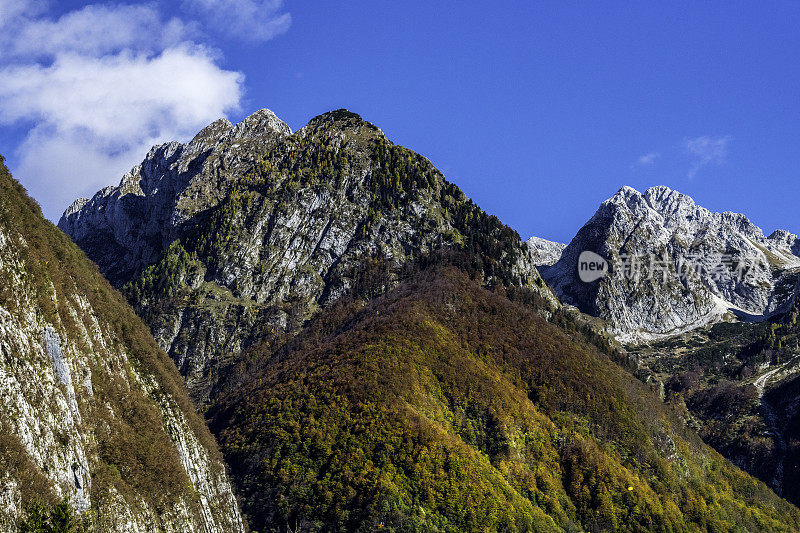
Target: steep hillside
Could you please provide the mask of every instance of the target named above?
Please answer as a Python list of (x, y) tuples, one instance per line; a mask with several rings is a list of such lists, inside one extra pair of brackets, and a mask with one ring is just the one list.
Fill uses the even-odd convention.
[(82, 514), (96, 531), (167, 531), (228, 532), (243, 531), (241, 520), (216, 444), (192, 406), (174, 365), (153, 340), (144, 324), (70, 239), (43, 218), (39, 207), (11, 177), (0, 156), (0, 466), (0, 531), (16, 531), (16, 525), (37, 502), (46, 508), (62, 500), (74, 515)]
[[(543, 275), (563, 301), (576, 306), (586, 313), (606, 319), (612, 333), (622, 342), (642, 342), (680, 334), (725, 319), (760, 319), (786, 310), (800, 267), (796, 237), (786, 232), (776, 232), (768, 238), (743, 215), (728, 212), (713, 213), (695, 204), (690, 197), (664, 187), (653, 187), (642, 193), (624, 186), (617, 194), (602, 204), (596, 213), (582, 228), (566, 248), (556, 264), (542, 269)], [(596, 281), (587, 283), (579, 279), (578, 260), (583, 251), (595, 252), (610, 263), (610, 273)]]
[(800, 503), (800, 449), (798, 427), (798, 406), (800, 402), (800, 326), (798, 322), (798, 307), (776, 316), (772, 320), (758, 323), (721, 323), (649, 345), (639, 345), (633, 352), (642, 366), (640, 372), (664, 383), (664, 399), (684, 412), (687, 423), (697, 429), (702, 438), (740, 467), (768, 483), (777, 493), (796, 503)]
[(735, 468), (686, 429), (651, 391), (568, 327), (561, 329), (537, 317), (523, 291), (491, 293), (456, 268), (431, 266), (372, 302), (342, 301), (317, 317), (300, 335), (280, 349), (254, 347), (230, 370), (231, 385), (208, 414), (244, 499), (244, 509), (254, 528), (260, 531), (791, 531), (800, 528), (799, 510), (776, 497), (766, 486)]
[(377, 127), (342, 109), (313, 118), (307, 126), (292, 134), (287, 126), (268, 110), (261, 110), (234, 126), (223, 119), (207, 127), (186, 145), (172, 143), (152, 149), (143, 163), (125, 176), (119, 186), (103, 189), (92, 200), (80, 200), (66, 211), (59, 224), (124, 292), (186, 377), (191, 392), (200, 403), (205, 402), (219, 379), (218, 368), (224, 357), (276, 333), (295, 331), (306, 319), (364, 281), (364, 277), (384, 280), (378, 292), (390, 287), (403, 265), (444, 247), (465, 251), (487, 285), (501, 282), (530, 287), (555, 302), (535, 269), (531, 253), (516, 233), (479, 209), (424, 157), (391, 143)]

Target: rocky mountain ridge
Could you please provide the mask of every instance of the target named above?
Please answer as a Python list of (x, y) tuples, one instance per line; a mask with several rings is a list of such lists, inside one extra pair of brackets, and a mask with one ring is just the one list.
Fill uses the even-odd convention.
[[(743, 215), (729, 212), (715, 213), (697, 205), (690, 197), (660, 185), (641, 193), (627, 186), (603, 203), (592, 218), (582, 227), (555, 264), (541, 268), (544, 277), (563, 302), (577, 307), (582, 311), (606, 320), (612, 333), (623, 342), (640, 342), (673, 336), (724, 319), (760, 320), (789, 308), (800, 268), (797, 237), (785, 231), (777, 231), (768, 237)], [(578, 259), (583, 251), (591, 251), (606, 259), (610, 265), (607, 275), (592, 283), (581, 282), (578, 271)]]
[[(240, 471), (239, 486), (257, 499), (247, 512), (257, 516), (281, 517), (287, 527), (298, 528), (300, 511), (275, 507), (274, 494), (257, 488), (281, 486), (280, 471), (268, 482), (252, 473), (252, 457), (274, 452), (270, 439), (261, 449), (262, 414), (277, 424), (276, 434), (284, 436), (283, 419), (300, 415), (274, 397), (254, 420), (250, 393), (231, 399), (244, 384), (255, 398), (263, 395), (264, 382), (251, 380), (261, 372), (305, 390), (306, 370), (271, 375), (291, 352), (291, 336), (307, 329), (311, 319), (343, 305), (358, 306), (389, 292), (401, 279), (412, 280), (425, 265), (445, 260), (479, 283), (462, 294), (484, 287), (509, 292), (575, 334), (585, 335), (588, 322), (574, 329), (538, 273), (537, 264), (564, 301), (602, 319), (619, 339), (632, 342), (669, 337), (721, 320), (761, 318), (788, 309), (799, 288), (797, 238), (784, 231), (765, 236), (742, 215), (709, 213), (681, 194), (659, 186), (642, 194), (627, 187), (605, 203), (568, 246), (535, 238), (524, 244), (517, 234), (480, 210), (422, 156), (392, 144), (377, 127), (344, 110), (325, 113), (294, 133), (266, 109), (234, 126), (224, 119), (211, 124), (187, 144), (170, 143), (157, 147), (119, 183), (69, 207), (59, 223), (126, 295), (185, 377), (196, 403), (218, 410), (220, 396), (233, 402), (239, 421), (214, 415), (215, 433), (225, 437), (226, 453)], [(592, 250), (611, 261), (611, 273), (592, 285), (580, 282), (576, 267), (581, 251)], [(618, 265), (623, 258), (640, 257), (649, 260), (635, 278)], [(339, 352), (335, 351), (310, 372), (339, 372)], [(548, 396), (520, 389), (539, 408), (548, 405)], [(307, 436), (285, 445), (292, 450), (318, 437)], [(335, 331), (312, 331), (307, 334), (316, 342)], [(364, 390), (376, 371), (367, 360)], [(558, 355), (568, 362), (574, 357), (572, 344)], [(496, 424), (495, 418), (470, 420), (469, 425)], [(302, 396), (296, 400), (314, 410), (314, 399)], [(390, 373), (379, 378), (390, 384), (400, 378)], [(659, 451), (667, 461), (675, 457), (668, 447)], [(301, 504), (320, 510), (319, 499)], [(321, 398), (332, 393), (325, 378)], [(335, 416), (351, 416), (345, 404)], [(405, 499), (391, 504), (409, 511)], [(389, 313), (378, 306), (375, 317)], [(452, 301), (441, 308), (451, 313)], [(403, 345), (419, 342), (410, 336)]]
[(537, 266), (550, 266), (557, 262), (560, 258), (566, 246), (566, 244), (551, 241), (534, 236), (525, 241), (533, 255), (534, 261)]
[(235, 354), (252, 343), (265, 341), (266, 332), (291, 331), (322, 307), (351, 290), (386, 290), (400, 269), (439, 250), (468, 251), (467, 257), (485, 283), (506, 282), (528, 287), (555, 304), (555, 300), (535, 269), (532, 255), (516, 233), (479, 209), (424, 157), (391, 143), (378, 128), (345, 109), (323, 114), (294, 133), (268, 110), (261, 110), (234, 126), (222, 119), (205, 128), (189, 144), (169, 143), (152, 149), (143, 163), (124, 176), (119, 186), (103, 189), (90, 200), (81, 199), (67, 210), (58, 225), (75, 240), (117, 286), (125, 286), (125, 291), (158, 340), (178, 364), (196, 398), (201, 400), (210, 394), (222, 354)]

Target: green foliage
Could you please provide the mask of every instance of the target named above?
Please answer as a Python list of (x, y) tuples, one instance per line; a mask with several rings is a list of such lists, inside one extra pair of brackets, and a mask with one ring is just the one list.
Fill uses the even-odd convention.
[[(399, 209), (424, 198), (439, 206), (447, 223), (452, 226), (452, 232), (443, 231), (444, 239), (439, 242), (439, 247), (450, 247), (464, 252), (475, 262), (486, 278), (507, 285), (521, 285), (525, 282), (513, 272), (513, 267), (521, 252), (522, 244), (518, 234), (495, 217), (484, 212), (465, 196), (459, 188), (445, 179), (428, 160), (408, 149), (392, 144), (384, 138), (380, 137), (372, 140), (371, 153), (374, 171), (368, 184), (372, 189), (375, 199), (363, 224), (367, 227), (378, 217), (374, 214)], [(440, 222), (438, 232), (443, 229)]]
[(18, 529), (19, 533), (86, 533), (90, 530), (88, 520), (83, 520), (76, 516), (68, 502), (64, 500), (50, 507), (37, 500), (33, 500), (25, 509), (25, 517), (19, 524)]
[(220, 398), (209, 414), (242, 495), (245, 513), (264, 531), (462, 531), (554, 531), (562, 529), (604, 531), (729, 531), (737, 525), (750, 530), (791, 530), (800, 527), (799, 511), (774, 496), (764, 485), (741, 473), (685, 430), (654, 395), (576, 333), (567, 333), (536, 317), (530, 309), (499, 294), (489, 293), (452, 268), (431, 267), (371, 303), (343, 303), (326, 311), (283, 348), (253, 348), (248, 357), (254, 363), (239, 374), (242, 381)]
[(442, 180), (430, 163), (421, 156), (405, 148), (397, 146), (382, 138), (372, 139), (371, 154), (374, 170), (368, 184), (376, 199), (376, 206), (380, 209), (395, 209), (411, 201), (417, 200), (421, 190), (427, 190)]
[(144, 270), (136, 279), (128, 283), (122, 288), (122, 292), (126, 295), (129, 301), (141, 307), (146, 306), (148, 296), (159, 295), (159, 299), (167, 300), (176, 296), (186, 287), (186, 281), (194, 278), (199, 274), (202, 267), (195, 253), (190, 254), (182, 247), (180, 240), (172, 242), (160, 261)]

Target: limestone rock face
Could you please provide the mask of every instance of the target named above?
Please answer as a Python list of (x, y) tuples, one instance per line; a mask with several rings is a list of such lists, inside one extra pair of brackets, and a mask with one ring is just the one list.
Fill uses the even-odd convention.
[(204, 128), (186, 145), (174, 142), (153, 147), (142, 162), (125, 175), (117, 187), (105, 187), (90, 200), (80, 198), (66, 210), (59, 223), (59, 227), (74, 238), (98, 265), (112, 283), (118, 284), (155, 262), (163, 251), (176, 236), (177, 228), (193, 217), (215, 206), (231, 192), (237, 177), (252, 166), (254, 152), (266, 153), (290, 133), (289, 127), (268, 110), (264, 109), (250, 116), (235, 127), (225, 119), (221, 119)]
[(488, 285), (498, 280), (529, 287), (556, 303), (535, 269), (535, 257), (514, 232), (480, 210), (424, 157), (391, 143), (377, 127), (342, 109), (314, 118), (295, 134), (269, 111), (261, 110), (233, 127), (226, 121), (214, 122), (187, 144), (172, 143), (153, 148), (142, 163), (125, 176), (119, 186), (101, 190), (90, 201), (80, 200), (65, 212), (59, 224), (115, 284), (122, 287), (163, 348), (174, 358), (196, 399), (203, 402), (212, 391), (221, 370), (217, 367), (226, 354), (235, 354), (273, 334), (293, 330), (314, 313), (349, 291), (379, 292), (391, 285), (405, 266), (438, 250), (460, 250), (480, 259), (475, 267)]
[[(641, 193), (626, 186), (603, 204), (565, 249), (557, 263), (542, 268), (543, 276), (565, 304), (575, 305), (583, 311), (606, 319), (612, 332), (622, 341), (635, 342), (678, 334), (723, 318), (759, 319), (787, 309), (796, 282), (800, 261), (796, 237), (786, 232), (776, 232), (768, 238), (743, 215), (729, 212), (715, 213), (697, 205), (690, 197), (660, 185)], [(582, 282), (578, 271), (580, 254), (585, 251), (595, 252), (609, 261), (608, 275), (590, 283)]]
[(199, 415), (194, 411), (178, 375), (167, 357), (150, 338), (146, 327), (73, 243), (42, 217), (40, 210), (8, 173), (0, 158), (0, 385), (0, 507), (0, 531), (13, 531), (31, 499), (53, 502), (66, 498), (75, 513), (85, 513), (100, 531), (243, 532), (241, 516), (216, 445)]
[(769, 241), (781, 248), (790, 250), (795, 256), (800, 256), (800, 238), (797, 236), (785, 230), (775, 230), (768, 238)]
[(562, 243), (558, 243), (533, 236), (525, 242), (533, 255), (534, 261), (537, 266), (549, 266), (557, 262), (560, 258), (566, 245)]

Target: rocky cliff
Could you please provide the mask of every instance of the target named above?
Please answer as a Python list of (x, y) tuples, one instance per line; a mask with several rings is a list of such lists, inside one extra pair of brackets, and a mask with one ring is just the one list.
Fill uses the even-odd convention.
[(0, 530), (12, 532), (35, 500), (46, 506), (64, 500), (75, 514), (80, 514), (99, 531), (178, 531), (216, 532), (243, 531), (240, 515), (215, 442), (192, 406), (175, 368), (149, 335), (147, 328), (78, 248), (42, 216), (38, 206), (11, 177), (0, 159), (0, 374), (0, 518)]
[(172, 143), (153, 148), (142, 163), (124, 176), (119, 186), (106, 188), (89, 200), (81, 199), (66, 211), (58, 225), (76, 241), (115, 284), (122, 287), (163, 348), (174, 358), (197, 400), (205, 401), (217, 380), (218, 366), (224, 355), (239, 353), (244, 347), (297, 328), (318, 310), (351, 291), (381, 292), (391, 286), (399, 270), (440, 250), (462, 252), (484, 284), (507, 283), (528, 287), (555, 301), (534, 267), (534, 257), (515, 232), (479, 209), (424, 157), (391, 143), (378, 128), (344, 109), (317, 116), (295, 134), (269, 110), (261, 110), (234, 126), (223, 120), (212, 123), (187, 144)]
[[(776, 232), (768, 237), (743, 215), (728, 212), (715, 214), (698, 205), (689, 197), (661, 185), (641, 193), (627, 186), (603, 203), (595, 214), (580, 230), (554, 265), (542, 267), (543, 276), (564, 302), (576, 306), (583, 311), (606, 320), (613, 334), (625, 342), (636, 342), (667, 337), (727, 318), (734, 319), (759, 320), (787, 309), (800, 267), (797, 237), (786, 232)], [(609, 263), (608, 274), (593, 282), (581, 281), (578, 268), (580, 254), (585, 251), (595, 252)]]
[(560, 258), (566, 246), (565, 244), (551, 241), (534, 236), (525, 241), (532, 253), (534, 261), (537, 266), (549, 266), (557, 262)]

